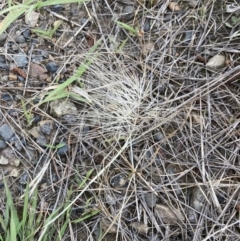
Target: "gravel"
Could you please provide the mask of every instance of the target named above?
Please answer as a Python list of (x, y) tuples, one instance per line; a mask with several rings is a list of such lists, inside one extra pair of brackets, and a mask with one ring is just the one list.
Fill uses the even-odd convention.
[(46, 64), (46, 67), (49, 72), (54, 73), (58, 70), (59, 66), (54, 62), (50, 62)]
[(28, 60), (25, 54), (23, 53), (17, 53), (19, 54), (14, 54), (13, 56), (14, 60), (16, 63), (18, 67), (24, 67), (28, 64)]
[(11, 127), (7, 124), (3, 124), (0, 128), (0, 135), (3, 140), (8, 141), (9, 141), (14, 134), (14, 133)]

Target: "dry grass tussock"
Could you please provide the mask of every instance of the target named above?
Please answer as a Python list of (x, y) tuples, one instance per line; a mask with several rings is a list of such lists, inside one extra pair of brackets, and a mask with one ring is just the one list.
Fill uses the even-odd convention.
[[(70, 148), (66, 157), (59, 157), (54, 150), (41, 148), (29, 135), (28, 140), (41, 154), (37, 164), (45, 163), (41, 168), (30, 166), (33, 187), (40, 184), (43, 176), (47, 176), (53, 184), (39, 195), (43, 200), (48, 198), (54, 202), (53, 209), (65, 201), (69, 187), (74, 191), (68, 206), (73, 206), (73, 215), (80, 216), (87, 200), (91, 200), (89, 207), (100, 211), (97, 215), (75, 226), (69, 225), (69, 233), (65, 234), (71, 241), (81, 233), (89, 240), (94, 240), (96, 236), (103, 240), (191, 240), (196, 241), (205, 240), (240, 240), (239, 177), (240, 173), (239, 138), (240, 106), (239, 83), (239, 45), (234, 36), (234, 29), (230, 31), (223, 23), (229, 19), (219, 1), (197, 1), (196, 8), (189, 8), (179, 13), (169, 11), (165, 1), (158, 1), (151, 9), (138, 1), (133, 23), (129, 20), (129, 25), (142, 29), (146, 20), (152, 20), (150, 30), (138, 37), (114, 22), (116, 1), (91, 1), (83, 7), (92, 17), (94, 38), (103, 40), (97, 50), (98, 54), (83, 76), (68, 87), (68, 91), (87, 99), (89, 103), (83, 103), (71, 98), (78, 108), (78, 113), (70, 122), (63, 118), (53, 118), (48, 112), (48, 103), (38, 107), (30, 102), (32, 110), (39, 112), (48, 119), (52, 118), (58, 128), (52, 141), (66, 139)], [(67, 65), (74, 69), (84, 61), (87, 44), (83, 41), (76, 48), (74, 54), (69, 54), (63, 66)], [(214, 72), (206, 70), (205, 61), (217, 54), (223, 54), (232, 64)], [(43, 90), (28, 92), (35, 96), (44, 93), (55, 85), (54, 81)], [(94, 170), (85, 185), (79, 189), (79, 185), (90, 169)], [(127, 39), (122, 49), (115, 48), (110, 44), (113, 39), (122, 43)], [(57, 172), (59, 179), (57, 183), (52, 182), (52, 172)], [(194, 32), (187, 41), (184, 37), (189, 29)], [(56, 45), (56, 50), (61, 44), (61, 38)], [(58, 218), (54, 217), (49, 223), (53, 223)], [(15, 123), (19, 130), (22, 124)], [(7, 119), (11, 117), (4, 112)]]

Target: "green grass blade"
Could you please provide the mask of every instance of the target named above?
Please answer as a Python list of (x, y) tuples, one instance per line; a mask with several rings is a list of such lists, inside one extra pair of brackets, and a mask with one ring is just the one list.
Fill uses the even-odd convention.
[[(86, 55), (85, 59), (84, 60), (79, 67), (75, 74), (63, 83), (59, 85), (56, 89), (50, 92), (45, 99), (38, 104), (39, 106), (44, 103), (58, 99), (65, 98), (70, 93), (66, 92), (65, 93), (65, 89), (71, 84), (82, 76), (87, 69), (94, 61), (97, 54), (95, 53), (94, 53), (96, 49), (100, 43), (100, 41), (98, 41), (90, 50)], [(89, 55), (93, 53), (93, 57)], [(85, 100), (84, 98), (84, 102), (88, 102)]]
[(50, 0), (43, 2), (39, 2), (38, 7), (39, 8), (43, 7), (48, 6), (59, 4), (69, 4), (70, 2), (73, 3), (82, 3), (90, 1), (88, 0)]
[(95, 169), (92, 169), (88, 171), (85, 178), (83, 180), (79, 186), (79, 188), (82, 188), (85, 184), (88, 179), (94, 170)]

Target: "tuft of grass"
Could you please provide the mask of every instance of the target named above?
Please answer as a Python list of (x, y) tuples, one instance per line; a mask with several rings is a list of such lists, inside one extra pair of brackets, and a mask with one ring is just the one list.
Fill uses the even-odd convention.
[(88, 0), (55, 0), (41, 1), (29, 0), (25, 0), (27, 1), (23, 1), (23, 3), (14, 5), (12, 1), (8, 1), (8, 8), (1, 11), (0, 10), (0, 15), (2, 15), (6, 13), (8, 13), (7, 15), (1, 23), (0, 21), (0, 34), (2, 34), (8, 27), (8, 26), (21, 16), (23, 14), (27, 12), (30, 12), (36, 9), (38, 10), (39, 9), (43, 7), (48, 6), (59, 4), (79, 3), (79, 4), (90, 1)]
[[(68, 190), (67, 193), (66, 200), (63, 206), (61, 206), (55, 210), (44, 220), (45, 213), (38, 211), (38, 192), (37, 187), (34, 191), (32, 196), (30, 198), (30, 193), (29, 184), (27, 184), (24, 196), (23, 207), (21, 208), (17, 207), (14, 202), (12, 195), (5, 178), (4, 179), (4, 183), (6, 194), (6, 209), (4, 213), (0, 215), (0, 224), (3, 230), (3, 231), (0, 235), (0, 241), (36, 241), (34, 240), (43, 241), (53, 240), (61, 241), (66, 233), (67, 228), (70, 223), (78, 223), (90, 218), (91, 218), (100, 212), (100, 210), (96, 208), (90, 208), (88, 207), (92, 198), (89, 198), (86, 202), (85, 210), (79, 219), (71, 220), (71, 213), (72, 207), (71, 198), (74, 190)], [(85, 186), (87, 181), (90, 177), (93, 171), (91, 170), (87, 172), (86, 176), (79, 185), (79, 189)], [(55, 225), (46, 225), (58, 216), (59, 226)], [(64, 211), (59, 217), (59, 214), (63, 209)]]
[(91, 102), (91, 100), (83, 97), (84, 96), (79, 96), (79, 94), (77, 94), (67, 91), (67, 89), (74, 81), (78, 81), (81, 86), (80, 79), (81, 77), (92, 63), (95, 61), (97, 55), (96, 50), (101, 41), (100, 40), (88, 51), (90, 52), (86, 53), (86, 57), (78, 68), (75, 74), (68, 79), (63, 83), (59, 85), (58, 86), (57, 88), (50, 92), (46, 94), (46, 97), (39, 103), (38, 104), (39, 106), (43, 104), (44, 103), (52, 101), (59, 99), (71, 97), (76, 100), (87, 103)]
[(6, 198), (7, 200), (6, 205), (6, 209), (4, 214), (0, 216), (0, 222), (4, 233), (0, 235), (0, 240), (5, 241), (15, 241), (19, 240), (34, 241), (34, 237), (39, 228), (42, 217), (41, 213), (38, 214), (38, 218), (36, 218), (37, 202), (37, 190), (36, 188), (30, 200), (29, 193), (29, 185), (27, 185), (24, 199), (22, 212), (19, 212), (18, 208), (14, 204), (12, 195), (8, 186), (5, 178), (3, 179), (6, 193)]
[(56, 21), (56, 24), (55, 22), (54, 27), (47, 30), (44, 30), (36, 28), (35, 28), (31, 30), (35, 32), (35, 33), (43, 38), (46, 38), (51, 39), (59, 27), (61, 25), (62, 21)]

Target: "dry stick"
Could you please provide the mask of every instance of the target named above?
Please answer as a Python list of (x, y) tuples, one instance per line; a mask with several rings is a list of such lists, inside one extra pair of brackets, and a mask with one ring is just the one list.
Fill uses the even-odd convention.
[(82, 30), (87, 24), (90, 20), (91, 19), (87, 19), (87, 21), (77, 30), (79, 31), (76, 31), (74, 35), (67, 41), (63, 47), (64, 48), (71, 42), (72, 42), (73, 39), (78, 35), (81, 30), (82, 32)]
[(33, 43), (31, 46), (29, 59), (28, 63), (28, 67), (27, 72), (25, 83), (23, 93), (23, 98), (25, 95), (26, 89), (28, 81), (29, 71), (30, 71), (31, 59), (33, 49), (34, 45)]
[(38, 237), (38, 241), (41, 241), (44, 235), (47, 230), (49, 225), (50, 225), (54, 222), (70, 208), (82, 195), (89, 187), (92, 183), (93, 183), (109, 168), (118, 157), (127, 147), (129, 143), (129, 139), (127, 139), (124, 145), (119, 151), (105, 167), (90, 181), (80, 193), (80, 194), (76, 196), (74, 200), (60, 213), (47, 224), (45, 225), (41, 234), (39, 238)]

